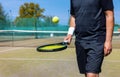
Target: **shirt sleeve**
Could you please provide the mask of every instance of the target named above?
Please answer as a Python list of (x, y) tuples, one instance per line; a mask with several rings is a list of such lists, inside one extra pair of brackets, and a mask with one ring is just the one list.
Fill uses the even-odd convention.
[(102, 8), (104, 11), (109, 10), (113, 10), (114, 8), (113, 4), (113, 0), (101, 0), (101, 4)]
[(72, 0), (70, 0), (70, 13), (71, 15), (75, 15), (74, 9), (73, 6)]

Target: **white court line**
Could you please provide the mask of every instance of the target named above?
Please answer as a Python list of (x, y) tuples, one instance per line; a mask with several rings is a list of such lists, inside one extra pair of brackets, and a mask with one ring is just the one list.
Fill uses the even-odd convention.
[[(5, 52), (13, 50), (21, 49), (21, 47), (16, 47), (18, 48), (14, 47), (8, 47), (8, 49), (6, 48), (5, 50), (1, 50), (0, 52)], [(22, 46), (22, 48), (23, 48), (23, 47)], [(9, 50), (9, 48), (10, 48), (10, 49)]]
[(24, 61), (25, 60), (30, 61), (28, 60), (32, 61), (30, 60), (39, 61), (37, 60), (42, 61), (46, 61), (44, 60), (51, 61), (76, 61), (73, 59), (47, 59), (35, 58), (0, 58), (0, 60), (19, 60)]
[[(35, 58), (0, 58), (0, 60), (14, 60), (27, 61), (32, 61), (30, 60), (39, 61), (76, 61), (76, 59), (47, 59)], [(120, 60), (115, 60), (113, 61), (109, 60), (105, 60), (105, 62), (118, 62), (119, 64)]]
[(106, 62), (120, 62), (120, 60), (103, 60)]
[[(47, 59), (35, 58), (0, 58), (0, 60), (13, 60), (13, 61), (17, 60), (18, 62), (18, 60), (21, 61), (76, 61), (76, 59)], [(115, 62), (119, 63), (120, 61), (120, 60), (115, 60), (113, 61), (109, 60), (105, 60), (105, 62)]]

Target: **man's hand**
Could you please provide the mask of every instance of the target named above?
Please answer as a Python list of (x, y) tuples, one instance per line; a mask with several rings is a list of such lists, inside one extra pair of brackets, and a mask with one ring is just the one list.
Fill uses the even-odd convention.
[(64, 39), (64, 41), (67, 41), (69, 45), (71, 43), (72, 39), (72, 35), (68, 34)]
[(104, 45), (104, 56), (108, 56), (112, 51), (112, 42), (105, 42)]

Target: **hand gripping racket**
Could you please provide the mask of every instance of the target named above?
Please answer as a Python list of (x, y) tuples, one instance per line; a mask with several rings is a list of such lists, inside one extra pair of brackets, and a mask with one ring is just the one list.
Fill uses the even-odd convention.
[(59, 51), (63, 50), (67, 48), (68, 42), (65, 41), (65, 42), (56, 43), (44, 45), (37, 47), (37, 51), (42, 52), (50, 52)]

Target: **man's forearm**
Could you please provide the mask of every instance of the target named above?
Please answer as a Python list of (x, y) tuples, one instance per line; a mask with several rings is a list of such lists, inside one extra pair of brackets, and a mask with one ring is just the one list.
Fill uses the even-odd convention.
[(64, 39), (64, 41), (66, 41), (70, 44), (72, 39), (73, 33), (74, 35), (75, 25), (75, 20), (74, 16), (71, 15), (70, 18), (69, 24), (70, 26), (68, 30), (68, 34), (67, 35)]
[(114, 25), (114, 15), (113, 11), (107, 11), (105, 12), (106, 14), (106, 42), (111, 42), (112, 40), (113, 33)]
[(70, 27), (75, 27), (75, 17), (71, 15), (70, 18), (70, 24), (69, 22)]
[(68, 32), (69, 33), (67, 34), (72, 36), (74, 32), (75, 28), (75, 20), (74, 16), (71, 15), (70, 17), (70, 21), (69, 25), (70, 25)]

